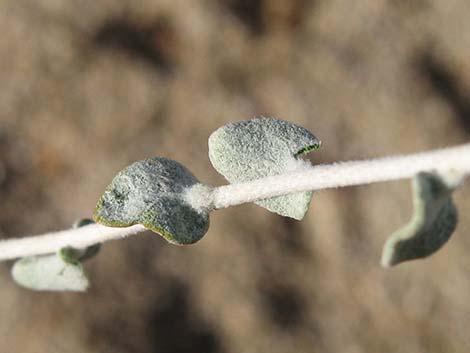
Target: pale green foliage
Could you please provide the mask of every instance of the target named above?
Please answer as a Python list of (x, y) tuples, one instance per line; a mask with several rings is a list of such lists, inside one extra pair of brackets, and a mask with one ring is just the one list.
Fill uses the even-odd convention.
[[(162, 157), (155, 157), (136, 162), (125, 168), (116, 175), (98, 202), (93, 215), (97, 222), (113, 227), (124, 227), (140, 224), (163, 236), (169, 242), (180, 245), (193, 243), (201, 239), (209, 228), (209, 214), (217, 204), (214, 189), (199, 182), (191, 172), (179, 163)], [(245, 182), (282, 174), (290, 179), (290, 173), (303, 171), (310, 172), (315, 171), (309, 162), (298, 157), (320, 147), (320, 141), (306, 129), (282, 120), (271, 118), (256, 118), (251, 120), (228, 124), (215, 131), (209, 138), (209, 157), (215, 169), (231, 183)], [(438, 250), (449, 239), (457, 224), (457, 212), (450, 195), (464, 175), (452, 174), (441, 175), (423, 172), (416, 175), (413, 180), (413, 197), (414, 213), (409, 223), (394, 233), (387, 241), (383, 249), (382, 264), (387, 267), (409, 260), (426, 257)], [(96, 244), (85, 249), (63, 248), (56, 254), (27, 257), (15, 262), (12, 271), (13, 278), (22, 286), (36, 290), (57, 290), (86, 291), (89, 283), (81, 262), (95, 255), (101, 247)], [(311, 191), (291, 194), (255, 201), (258, 205), (278, 214), (300, 220), (307, 212), (312, 195)], [(82, 220), (74, 226), (79, 227), (94, 222), (90, 220)]]
[(84, 291), (89, 287), (89, 282), (85, 272), (79, 261), (65, 261), (63, 257), (56, 254), (41, 256), (27, 257), (15, 262), (12, 271), (12, 275), (15, 281), (22, 286), (31, 289), (41, 291)]
[[(89, 282), (88, 277), (81, 263), (97, 254), (101, 248), (101, 244), (96, 244), (84, 249), (76, 249), (69, 247), (60, 249), (57, 254), (26, 257), (16, 261), (12, 269), (12, 276), (17, 283), (26, 288), (39, 291), (85, 291), (89, 286)], [(83, 219), (76, 222), (73, 227), (76, 228), (95, 223), (89, 219)]]
[(179, 163), (162, 157), (155, 157), (136, 162), (119, 172), (106, 189), (95, 208), (94, 217), (97, 222), (108, 226), (119, 227), (124, 227), (136, 224), (141, 224), (164, 237), (168, 241), (175, 244), (190, 244), (199, 240), (207, 232), (209, 225), (209, 209), (201, 207), (193, 207), (185, 196), (193, 187), (201, 185), (192, 173)]
[[(209, 138), (209, 157), (214, 168), (220, 173), (231, 183), (250, 181), (264, 177), (298, 171), (310, 167), (310, 162), (297, 159), (300, 154), (305, 154), (320, 146), (320, 141), (306, 129), (285, 121), (272, 118), (256, 118), (249, 120), (228, 124), (215, 131)], [(275, 213), (299, 220), (303, 218), (308, 208), (312, 196), (312, 192), (302, 192), (254, 202)]]
[(96, 244), (84, 249), (76, 249), (71, 247), (67, 247), (60, 250), (59, 254), (64, 260), (69, 262), (76, 261), (82, 262), (91, 258), (95, 256), (99, 252), (101, 248), (101, 244)]
[(382, 265), (387, 267), (395, 265), (405, 261), (426, 257), (432, 254), (441, 248), (448, 240), (456, 228), (457, 220), (457, 210), (451, 198), (451, 194), (455, 186), (444, 178), (436, 174), (422, 172), (415, 176), (412, 181), (413, 191), (413, 199), (414, 213), (409, 223), (398, 230), (387, 240), (383, 250), (382, 261)]

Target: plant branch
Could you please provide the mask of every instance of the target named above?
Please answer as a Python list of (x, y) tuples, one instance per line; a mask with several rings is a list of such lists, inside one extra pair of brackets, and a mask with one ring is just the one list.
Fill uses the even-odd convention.
[(78, 249), (82, 249), (97, 243), (102, 243), (109, 240), (118, 239), (133, 235), (146, 230), (144, 226), (138, 225), (122, 228), (108, 227), (98, 224), (92, 224), (86, 226), (34, 236), (5, 240), (0, 242), (0, 261), (12, 259), (20, 257), (53, 253), (58, 251), (64, 247), (70, 246)]
[(248, 182), (221, 186), (215, 189), (213, 195), (214, 208), (218, 209), (287, 194), (299, 192), (366, 184), (410, 178), (419, 172), (426, 171), (446, 172), (453, 171), (462, 175), (470, 175), (470, 143), (458, 146), (415, 154), (358, 161), (341, 162), (328, 165), (316, 165), (304, 171), (285, 174), (269, 177)]
[[(215, 209), (225, 208), (231, 206), (277, 196), (298, 192), (365, 184), (409, 178), (422, 171), (448, 172), (453, 171), (463, 175), (470, 175), (470, 143), (459, 146), (415, 154), (359, 161), (342, 162), (329, 165), (317, 165), (300, 172), (290, 173), (256, 180), (249, 182), (221, 186), (212, 190), (212, 203)], [(0, 241), (0, 261), (27, 256), (53, 253), (66, 246), (82, 249), (94, 244), (130, 236), (146, 230), (145, 226), (139, 225), (123, 228), (107, 227), (96, 223), (88, 226), (30, 237)]]

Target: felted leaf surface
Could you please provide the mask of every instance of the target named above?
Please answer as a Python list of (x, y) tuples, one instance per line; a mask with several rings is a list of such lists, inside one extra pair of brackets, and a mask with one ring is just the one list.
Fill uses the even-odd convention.
[[(262, 117), (244, 121), (228, 124), (213, 132), (209, 138), (209, 158), (215, 169), (231, 183), (243, 182), (283, 173), (297, 171), (308, 167), (311, 164), (307, 161), (296, 159), (299, 155), (307, 153), (319, 147), (321, 143), (316, 137), (307, 130), (294, 124), (278, 119)], [(303, 218), (307, 210), (312, 196), (312, 192), (303, 192), (294, 194), (276, 197), (254, 202), (274, 213), (300, 220)]]
[(50, 255), (27, 257), (17, 261), (12, 268), (12, 276), (17, 283), (24, 287), (35, 290), (42, 291), (85, 291), (89, 285), (88, 279), (80, 263), (77, 261), (72, 262), (64, 261), (62, 257), (55, 254)]
[[(63, 291), (67, 290), (72, 291), (84, 291), (89, 287), (89, 282), (86, 273), (81, 264), (81, 262), (96, 255), (101, 248), (101, 244), (95, 244), (84, 249), (77, 249), (70, 247), (65, 247), (61, 249), (55, 254), (39, 256), (26, 257), (16, 261), (12, 269), (12, 276), (17, 283), (27, 288), (35, 290)], [(83, 219), (74, 223), (73, 228), (77, 228), (95, 223), (90, 219)]]
[(185, 192), (190, 188), (196, 185), (201, 185), (192, 173), (179, 163), (162, 157), (155, 157), (136, 162), (119, 172), (107, 188), (97, 204), (94, 214), (94, 219), (99, 223), (114, 227), (124, 227), (136, 224), (141, 224), (162, 236), (171, 243), (180, 244), (189, 244), (198, 241), (206, 233), (209, 226), (209, 211), (205, 209), (196, 209), (189, 204), (185, 197)]
[(447, 183), (443, 178), (436, 174), (423, 172), (416, 175), (412, 180), (414, 213), (409, 223), (394, 233), (387, 241), (384, 247), (382, 255), (382, 265), (386, 267), (393, 266), (405, 261), (427, 257), (441, 248), (448, 240), (455, 229), (458, 220), (457, 211), (451, 197), (454, 186)]

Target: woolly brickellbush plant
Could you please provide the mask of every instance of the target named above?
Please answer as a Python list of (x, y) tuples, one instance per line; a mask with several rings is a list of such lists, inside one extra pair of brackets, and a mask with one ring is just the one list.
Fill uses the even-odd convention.
[(148, 229), (160, 235), (172, 244), (183, 245), (195, 243), (203, 237), (209, 228), (210, 211), (248, 202), (252, 202), (282, 216), (301, 220), (306, 214), (315, 190), (410, 178), (412, 182), (414, 212), (409, 222), (389, 237), (383, 249), (382, 264), (386, 268), (410, 260), (427, 257), (435, 252), (447, 242), (457, 225), (457, 210), (452, 200), (452, 192), (461, 185), (470, 171), (470, 144), (410, 155), (314, 166), (300, 157), (321, 147), (321, 141), (306, 129), (283, 120), (262, 117), (244, 121), (231, 123), (216, 130), (209, 138), (209, 157), (214, 168), (226, 178), (230, 184), (218, 187), (208, 186), (199, 181), (188, 169), (177, 162), (163, 157), (154, 157), (135, 162), (119, 172), (110, 183), (99, 200), (93, 213), (94, 220), (83, 220), (72, 229), (43, 235), (0, 241), (0, 260), (19, 259), (13, 265), (12, 276), (19, 285), (36, 290), (61, 290), (84, 291), (90, 285), (82, 262), (97, 254), (101, 243), (135, 234)]

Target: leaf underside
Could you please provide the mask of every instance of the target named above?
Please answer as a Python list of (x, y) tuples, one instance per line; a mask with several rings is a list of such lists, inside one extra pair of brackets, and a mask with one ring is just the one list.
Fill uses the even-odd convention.
[(12, 269), (12, 276), (17, 283), (26, 288), (41, 291), (84, 291), (89, 287), (89, 282), (86, 274), (81, 264), (77, 261), (72, 262), (64, 261), (64, 259), (56, 254), (51, 255), (27, 257), (20, 260), (15, 263)]
[[(85, 291), (89, 286), (89, 282), (88, 277), (81, 263), (97, 254), (101, 248), (101, 244), (95, 244), (84, 249), (77, 249), (70, 247), (65, 247), (61, 249), (55, 254), (25, 257), (15, 262), (12, 269), (12, 276), (17, 283), (26, 288), (39, 291)], [(95, 223), (91, 219), (82, 219), (74, 224), (73, 229)]]
[(433, 173), (422, 172), (416, 175), (412, 180), (414, 213), (409, 223), (404, 226), (391, 235), (384, 245), (381, 262), (383, 266), (390, 267), (409, 260), (424, 258), (432, 254), (441, 248), (449, 239), (456, 227), (458, 219), (457, 210), (452, 200), (451, 196), (454, 186), (447, 183), (443, 177)]
[[(227, 124), (214, 132), (209, 138), (209, 158), (215, 169), (231, 183), (243, 182), (288, 172), (293, 172), (310, 167), (309, 161), (297, 159), (297, 157), (320, 147), (321, 142), (307, 130), (294, 124), (278, 119), (261, 117), (245, 121)], [(299, 220), (303, 218), (308, 209), (312, 195), (311, 191), (281, 196), (254, 202), (272, 212)]]

